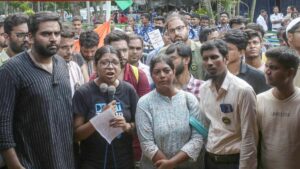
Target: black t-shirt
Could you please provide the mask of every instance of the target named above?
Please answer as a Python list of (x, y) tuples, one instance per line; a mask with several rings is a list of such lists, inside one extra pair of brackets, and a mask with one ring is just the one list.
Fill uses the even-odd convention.
[[(106, 168), (130, 169), (134, 168), (133, 165), (132, 137), (133, 136), (127, 133), (123, 133), (119, 136), (113, 140), (112, 144), (110, 146), (107, 142), (98, 132), (94, 132), (92, 135), (85, 140), (81, 141), (80, 148), (80, 163), (82, 169), (88, 169), (86, 168), (96, 169), (100, 169), (104, 168), (106, 160)], [(108, 97), (107, 93), (101, 92), (99, 88), (94, 81), (88, 83), (81, 86), (75, 93), (73, 99), (73, 110), (76, 115), (80, 115), (84, 117), (88, 121), (97, 114), (102, 112), (102, 108), (108, 103)], [(119, 85), (116, 89), (116, 92), (114, 98), (117, 102), (117, 112), (122, 113), (127, 122), (134, 122), (136, 108), (138, 97), (133, 87), (128, 83), (121, 80)]]

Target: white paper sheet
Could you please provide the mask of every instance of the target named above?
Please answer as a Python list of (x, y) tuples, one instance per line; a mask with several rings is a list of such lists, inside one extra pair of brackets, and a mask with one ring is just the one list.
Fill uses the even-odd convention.
[(161, 35), (160, 31), (157, 29), (155, 29), (155, 30), (148, 33), (148, 35), (150, 39), (152, 45), (154, 49), (157, 49), (164, 46), (164, 42)]
[(104, 139), (105, 138), (108, 143), (111, 144), (112, 141), (119, 135), (124, 131), (120, 128), (116, 128), (110, 127), (110, 119), (111, 121), (114, 117), (114, 112), (110, 109), (109, 109), (102, 112), (91, 119), (90, 120), (91, 123), (94, 127), (101, 135)]

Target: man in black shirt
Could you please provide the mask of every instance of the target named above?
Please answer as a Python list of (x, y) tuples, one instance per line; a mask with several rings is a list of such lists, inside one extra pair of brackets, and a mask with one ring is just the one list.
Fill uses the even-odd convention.
[(59, 16), (50, 12), (40, 12), (30, 17), (28, 26), (31, 37), (33, 43), (31, 51), (22, 52), (11, 59), (0, 68), (0, 77), (1, 81), (0, 86), (0, 150), (3, 155), (8, 168), (13, 169), (74, 169), (73, 148), (73, 128), (72, 124), (73, 118), (71, 110), (71, 94), (69, 78), (66, 62), (60, 57), (56, 55), (60, 41), (61, 25), (59, 21)]
[(236, 30), (231, 30), (227, 32), (224, 36), (224, 40), (227, 42), (228, 50), (229, 50), (228, 55), (229, 55), (227, 67), (230, 72), (235, 75), (246, 81), (249, 85), (251, 85), (255, 92), (258, 94), (267, 90), (270, 88), (266, 83), (266, 81), (263, 73), (260, 71), (244, 63), (243, 59), (245, 55), (245, 51), (248, 41), (248, 39), (245, 33), (238, 29), (234, 29)]

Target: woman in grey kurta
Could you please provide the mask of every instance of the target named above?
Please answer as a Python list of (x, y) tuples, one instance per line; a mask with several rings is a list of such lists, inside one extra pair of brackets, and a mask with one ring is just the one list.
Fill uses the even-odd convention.
[(152, 60), (150, 67), (151, 75), (157, 88), (141, 98), (138, 102), (136, 116), (136, 122), (137, 130), (143, 154), (141, 162), (141, 169), (152, 169), (157, 168), (161, 169), (176, 168), (176, 169), (183, 168), (198, 168), (195, 164), (203, 143), (203, 139), (201, 135), (196, 132), (189, 124), (189, 116), (192, 115), (198, 117), (199, 115), (199, 110), (197, 98), (191, 94), (175, 88), (173, 81), (175, 77), (174, 66), (171, 60), (163, 56), (158, 56)]

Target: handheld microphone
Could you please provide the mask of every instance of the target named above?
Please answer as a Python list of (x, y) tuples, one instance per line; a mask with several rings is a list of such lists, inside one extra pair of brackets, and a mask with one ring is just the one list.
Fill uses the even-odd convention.
[(108, 85), (105, 83), (101, 83), (99, 87), (100, 91), (103, 93), (107, 92), (108, 88)]
[(116, 90), (115, 86), (110, 86), (107, 88), (108, 98), (108, 103), (112, 101), (113, 99), (114, 101), (114, 96), (116, 92)]

